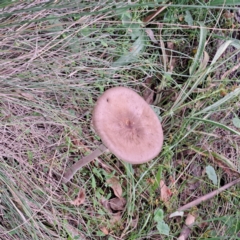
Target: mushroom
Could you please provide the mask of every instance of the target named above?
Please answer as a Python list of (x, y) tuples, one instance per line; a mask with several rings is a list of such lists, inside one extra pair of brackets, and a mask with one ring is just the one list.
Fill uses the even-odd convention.
[(96, 132), (101, 138), (103, 144), (97, 149), (89, 155), (83, 158), (77, 162), (64, 173), (63, 180), (64, 183), (68, 182), (79, 169), (93, 160), (107, 150), (111, 151), (115, 156), (124, 161), (133, 164), (141, 164), (149, 161), (158, 155), (161, 150), (163, 143), (163, 133), (161, 124), (157, 116), (150, 106), (146, 103), (144, 99), (131, 89), (124, 87), (114, 87), (104, 92), (104, 94), (98, 99), (93, 111), (93, 126)]

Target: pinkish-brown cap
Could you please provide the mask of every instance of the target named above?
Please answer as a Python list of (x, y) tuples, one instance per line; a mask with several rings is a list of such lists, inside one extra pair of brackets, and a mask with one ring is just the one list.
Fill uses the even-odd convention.
[(131, 89), (124, 87), (114, 87), (104, 92), (102, 96), (98, 99), (93, 112), (93, 124), (94, 128), (104, 144), (111, 152), (124, 161), (133, 164), (140, 164), (149, 161), (158, 155), (161, 150), (163, 143), (163, 133), (161, 124), (157, 116), (150, 106), (146, 103), (144, 99)]

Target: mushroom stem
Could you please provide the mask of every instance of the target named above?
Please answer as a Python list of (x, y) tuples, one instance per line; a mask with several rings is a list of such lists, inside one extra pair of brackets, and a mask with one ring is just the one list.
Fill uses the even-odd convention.
[(67, 183), (74, 175), (79, 169), (86, 165), (99, 156), (104, 152), (107, 150), (106, 145), (105, 147), (102, 143), (98, 148), (98, 149), (95, 150), (90, 154), (84, 157), (74, 164), (64, 173), (62, 181), (63, 183)]

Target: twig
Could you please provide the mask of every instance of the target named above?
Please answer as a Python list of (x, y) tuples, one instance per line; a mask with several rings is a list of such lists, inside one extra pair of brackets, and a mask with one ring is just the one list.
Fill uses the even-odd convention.
[(187, 219), (186, 217), (185, 223), (181, 231), (180, 236), (176, 239), (179, 240), (184, 240), (188, 239), (189, 236), (191, 232), (192, 227), (195, 221), (195, 217), (191, 214), (188, 214)]
[(231, 187), (237, 184), (238, 183), (240, 183), (240, 178), (238, 179), (237, 179), (216, 190), (205, 195), (185, 205), (177, 209), (177, 211), (183, 211), (195, 206), (199, 204), (204, 201), (206, 201), (212, 198), (218, 194)]
[(143, 23), (147, 24), (145, 25), (149, 24), (150, 21), (154, 18), (160, 13), (164, 10), (173, 3), (170, 3), (165, 6), (157, 8), (157, 10), (155, 12), (148, 16), (143, 19)]
[(177, 240), (184, 240), (188, 239), (189, 236), (191, 232), (191, 228), (187, 227), (189, 226), (184, 225), (181, 231), (181, 233)]
[(63, 183), (67, 183), (74, 175), (79, 169), (86, 165), (99, 156), (108, 149), (106, 148), (103, 144), (99, 146), (99, 148), (94, 151), (90, 154), (85, 157), (84, 157), (74, 164), (64, 173), (62, 181)]

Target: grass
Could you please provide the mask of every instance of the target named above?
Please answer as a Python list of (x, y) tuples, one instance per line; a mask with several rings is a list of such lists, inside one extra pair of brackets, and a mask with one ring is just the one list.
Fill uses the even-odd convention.
[[(240, 45), (238, 16), (232, 1), (215, 1), (208, 4), (203, 1), (196, 3), (184, 0), (168, 5), (146, 0), (133, 3), (108, 1), (12, 1), (6, 0), (0, 2), (0, 120), (0, 239), (175, 239), (179, 236), (188, 211), (197, 217), (188, 239), (240, 239), (239, 186), (233, 187), (216, 197), (185, 212), (184, 217), (167, 218), (179, 207), (225, 184), (240, 175), (240, 147), (239, 128), (236, 123), (240, 117), (239, 67)], [(91, 128), (91, 111), (97, 98), (107, 89), (114, 86), (128, 86), (147, 98), (162, 121), (165, 136), (164, 146), (160, 155), (149, 163), (138, 166), (133, 166), (120, 162), (112, 154), (107, 154), (78, 172), (70, 184), (62, 185), (58, 177), (67, 167), (97, 146), (100, 140)], [(106, 181), (114, 176), (118, 179), (127, 203), (121, 211), (110, 212), (103, 203), (103, 199), (108, 200), (114, 198), (114, 192)], [(159, 184), (162, 179), (173, 193), (168, 202), (161, 202)], [(71, 204), (81, 188), (85, 190), (85, 203), (77, 207)], [(217, 177), (217, 186), (206, 175), (206, 169), (209, 165), (213, 167)], [(167, 7), (148, 22), (145, 19), (161, 6)], [(162, 234), (167, 225), (170, 235)], [(149, 93), (149, 89), (154, 89), (154, 98)]]

